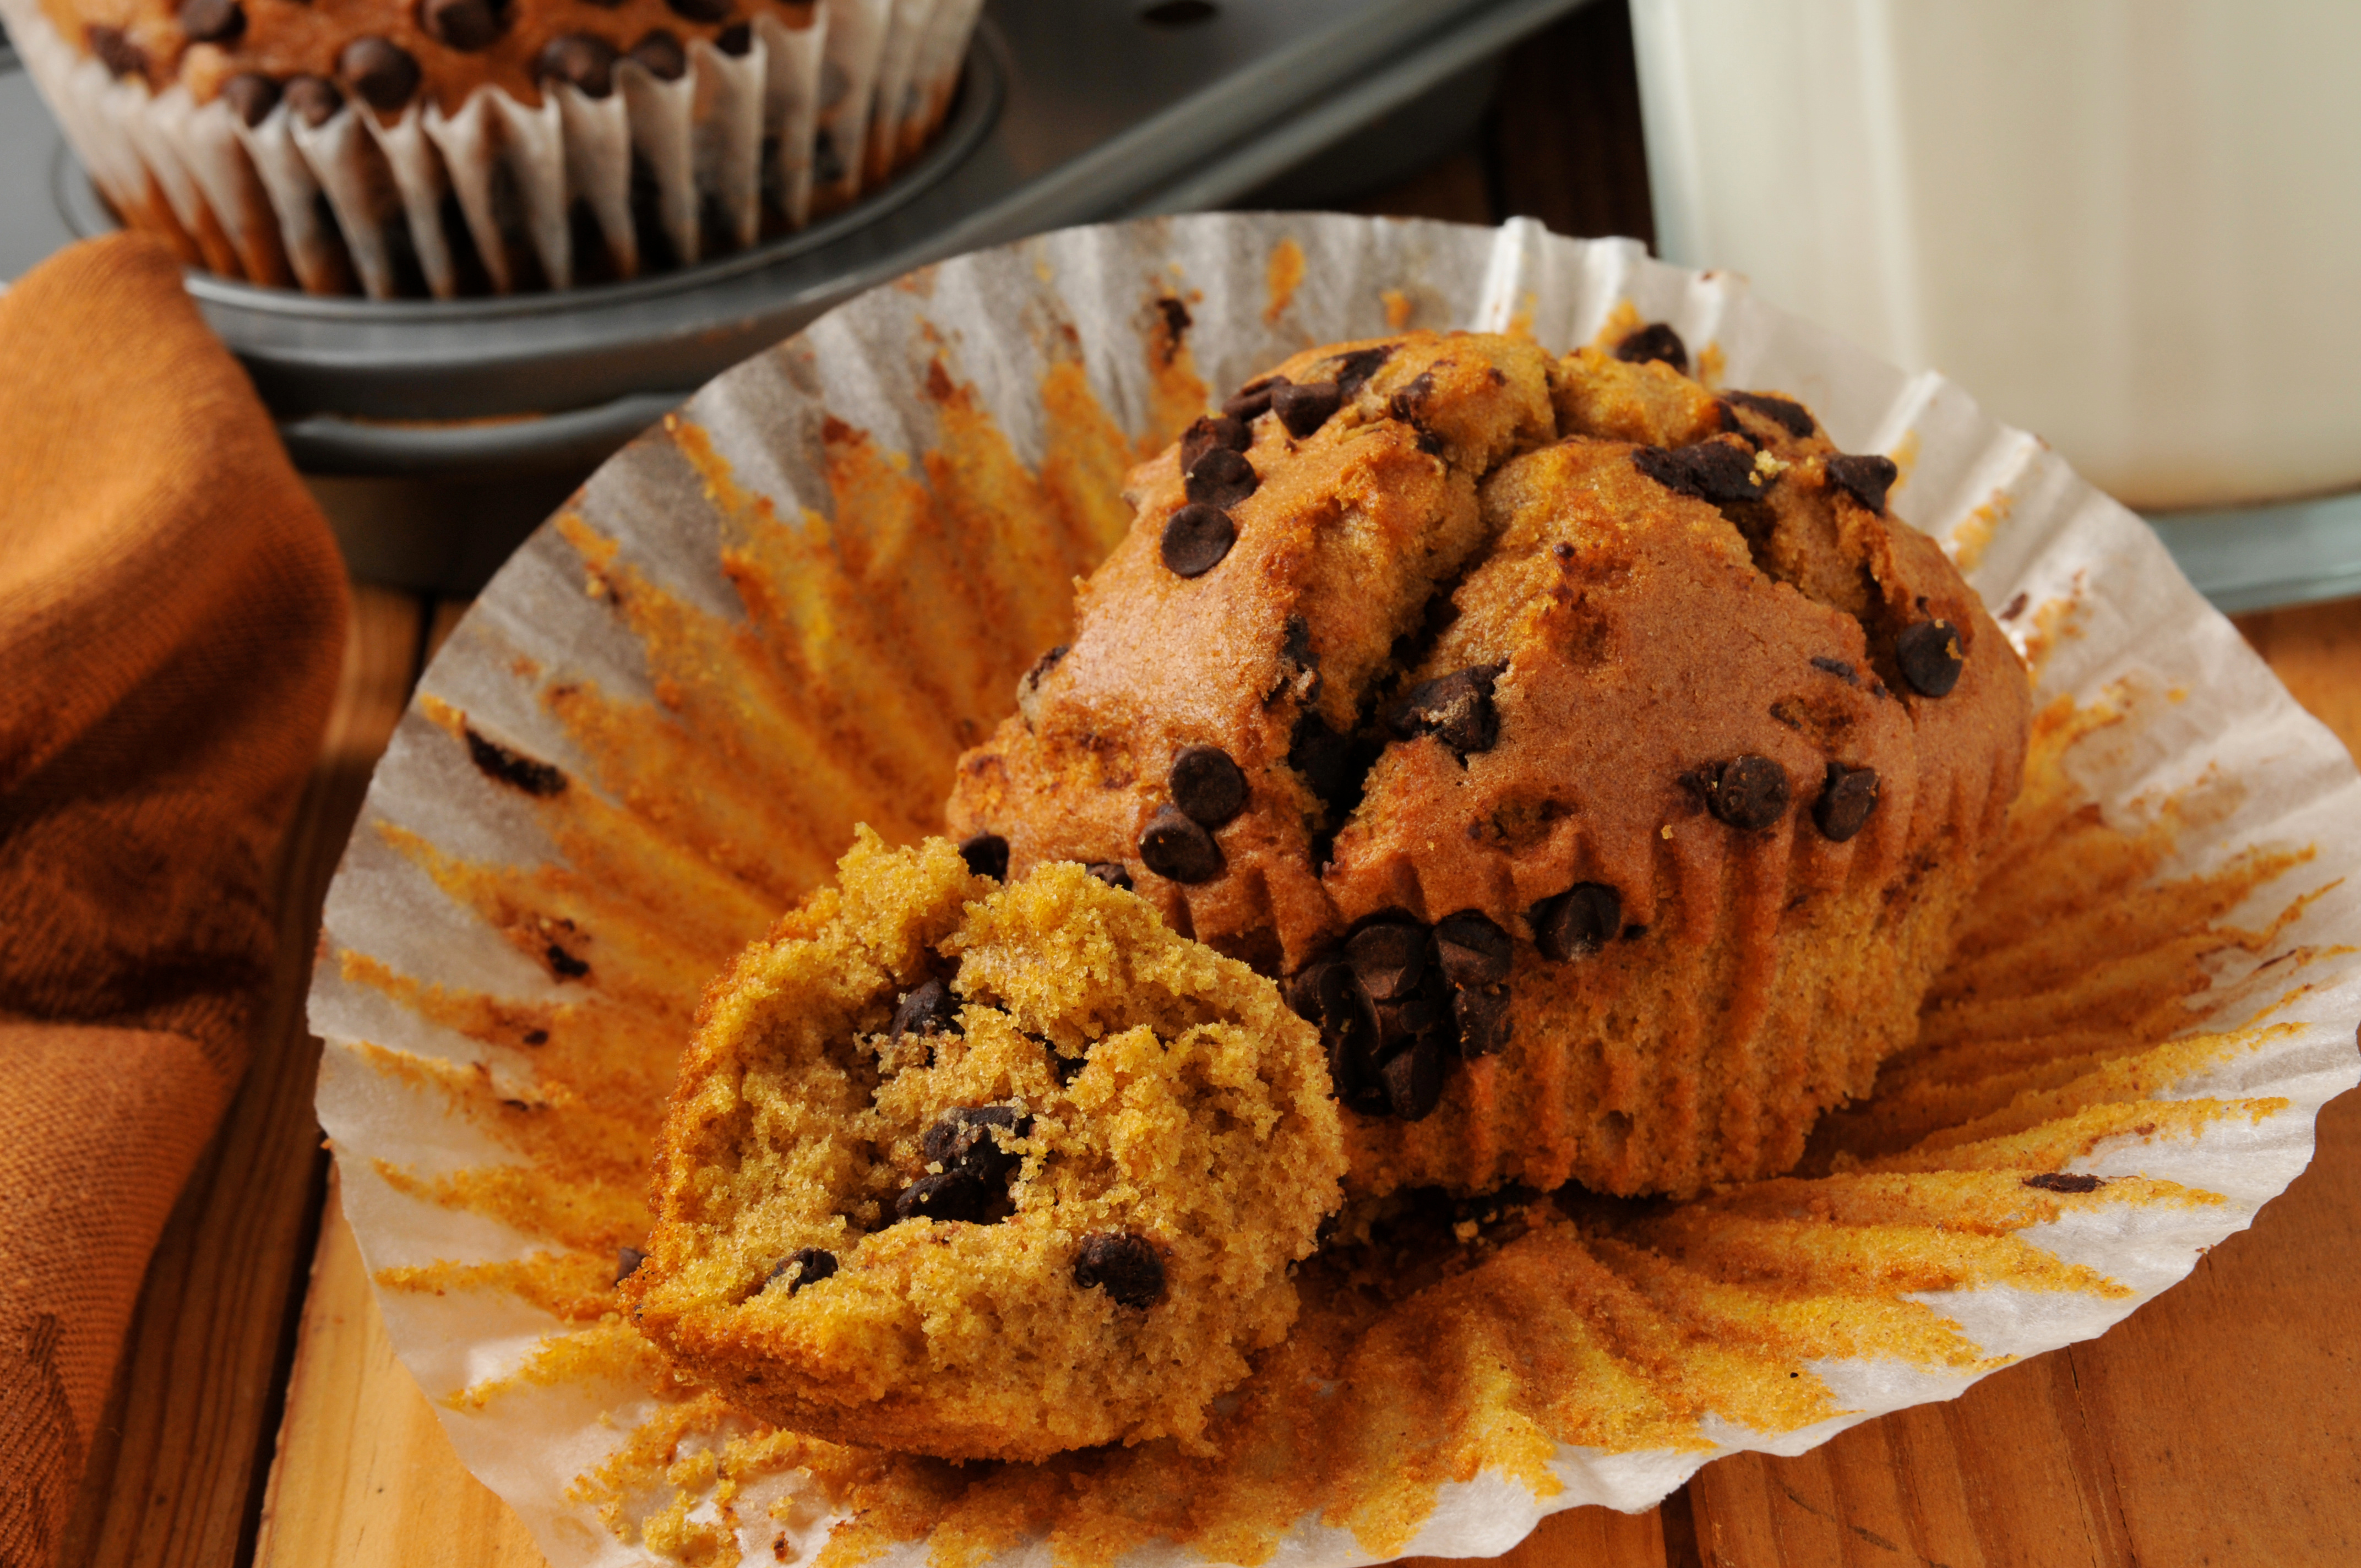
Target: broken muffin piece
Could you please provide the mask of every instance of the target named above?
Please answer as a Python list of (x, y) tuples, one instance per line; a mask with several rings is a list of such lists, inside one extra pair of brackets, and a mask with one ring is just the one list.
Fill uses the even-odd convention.
[(653, 1188), (658, 1224), (624, 1290), (642, 1329), (683, 1370), (765, 1420), (833, 1441), (958, 1458), (1033, 1459), (1090, 1444), (1199, 1436), (1212, 1399), (1246, 1376), (1249, 1353), (1281, 1340), (1297, 1312), (1290, 1270), (1338, 1202), (1343, 1146), (1315, 1033), (1246, 967), (1169, 931), (1149, 905), (1080, 864), (1046, 864), (1008, 886), (978, 873), (947, 840), (892, 850), (864, 827), (829, 888), (785, 918), (708, 991), (667, 1117)]

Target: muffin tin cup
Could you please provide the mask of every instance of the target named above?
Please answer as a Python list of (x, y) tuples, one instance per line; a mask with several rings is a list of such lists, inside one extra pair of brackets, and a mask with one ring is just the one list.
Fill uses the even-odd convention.
[[(283, 103), (250, 127), (221, 99), (201, 105), (177, 82), (160, 93), (120, 79), (59, 33), (36, 0), (0, 0), (0, 15), (93, 181), (127, 224), (168, 236), (189, 263), (244, 281), (385, 299), (570, 287), (585, 277), (636, 278), (665, 254), (679, 266), (751, 247), (767, 231), (796, 230), (885, 184), (923, 149), (945, 119), (982, 0), (820, 0), (801, 29), (766, 13), (752, 19), (748, 52), (733, 58), (700, 38), (687, 43), (686, 73), (665, 82), (627, 57), (615, 64), (613, 91), (595, 99), (568, 82), (547, 82), (534, 105), (487, 85), (452, 112), (417, 102), (388, 119), (349, 100), (320, 126), (304, 125)], [(653, 184), (653, 214), (634, 212), (634, 162)]]
[[(973, 1528), (1048, 1508), (993, 1560), (1032, 1563), (1118, 1550), (1134, 1568), (1222, 1554), (1310, 1568), (1505, 1552), (1548, 1513), (1584, 1503), (1644, 1509), (1722, 1453), (1802, 1452), (1876, 1414), (1952, 1398), (1998, 1365), (2103, 1333), (2251, 1219), (2310, 1162), (2317, 1109), (2361, 1079), (2361, 774), (2178, 571), (2147, 527), (1937, 375), (1908, 376), (1750, 296), (1741, 280), (1656, 264), (1633, 241), (1568, 241), (1540, 229), (1284, 214), (1203, 215), (1065, 231), (958, 258), (863, 295), (720, 378), (608, 464), (500, 573), (430, 666), (378, 773), (327, 904), (309, 1020), (326, 1043), (317, 1104), (395, 1349), (436, 1405), (463, 1462), (517, 1510), (555, 1567), (655, 1562), (646, 1532), (720, 1531), (751, 1559), (808, 1561), (838, 1541), (873, 1563), (983, 1562)], [(1441, 1326), (1403, 1330), (1390, 1372), (1239, 1404), (1239, 1420), (1297, 1420), (1236, 1474), (1152, 1446), (1089, 1455), (1074, 1482), (972, 1466), (929, 1531), (864, 1541), (855, 1502), (815, 1478), (829, 1464), (726, 1415), (698, 1425), (683, 1390), (630, 1358), (627, 1324), (598, 1316), (641, 1186), (585, 1176), (602, 1113), (559, 1091), (553, 1061), (609, 1060), (641, 1014), (652, 1107), (706, 978), (784, 902), (825, 876), (859, 816), (895, 837), (928, 831), (957, 753), (1013, 707), (1017, 677), (1064, 627), (1072, 585), (1128, 523), (1121, 472), (1251, 376), (1305, 347), (1416, 326), (1528, 332), (1554, 353), (1654, 320), (1671, 323), (1719, 384), (1802, 398), (1844, 450), (1896, 459), (1895, 513), (1943, 542), (2032, 663), (2049, 747), (2027, 817), (2104, 821), (2155, 850), (2144, 883), (2223, 877), (2262, 855), (2278, 870), (2191, 928), (2241, 928), (2205, 955), (2097, 965), (2147, 1006), (2211, 1005), (2156, 1048), (2010, 1100), (2006, 1137), (1960, 1113), (1887, 1174), (1839, 1171), (1650, 1207), (1645, 1223), (1704, 1247), (1782, 1237), (1723, 1282), (1719, 1322), (1625, 1342), (1596, 1335), (1647, 1320), (1659, 1277), (1631, 1248), (1529, 1238), (1475, 1266)], [(1806, 1321), (1864, 1336), (1830, 1350), (1777, 1350), (1765, 1327)], [(1859, 1216), (1916, 1204), (1907, 1269), (1878, 1274), (1893, 1238)], [(2073, 1021), (2041, 991), (2008, 1025), (2037, 1038)], [(2143, 908), (2136, 880), (2044, 930)], [(1145, 1511), (1074, 1514), (1100, 1484)], [(583, 1294), (500, 1288), (549, 1266)], [(1432, 1447), (1399, 1447), (1423, 1420), (1443, 1423)]]

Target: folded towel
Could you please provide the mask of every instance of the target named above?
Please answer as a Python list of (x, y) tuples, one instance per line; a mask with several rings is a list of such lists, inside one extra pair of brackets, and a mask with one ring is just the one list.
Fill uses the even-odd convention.
[(324, 521), (293, 471), (246, 375), (203, 323), (162, 245), (128, 235), (74, 247), (0, 295), (0, 1563), (45, 1565), (64, 1524), (150, 1252), (181, 1187), (233, 1093), (248, 1057), (247, 1025), (272, 957), (269, 863), (318, 747), (338, 673), (347, 612), (343, 570)]

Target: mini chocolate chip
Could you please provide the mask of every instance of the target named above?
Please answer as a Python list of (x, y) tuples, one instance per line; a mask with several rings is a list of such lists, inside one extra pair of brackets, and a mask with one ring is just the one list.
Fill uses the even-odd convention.
[(1500, 1051), (1510, 1037), (1509, 989), (1503, 984), (1461, 988), (1454, 995), (1454, 1008), (1462, 1058), (1470, 1059)]
[(1479, 911), (1468, 910), (1447, 916), (1434, 927), (1433, 938), (1437, 960), (1444, 975), (1453, 984), (1463, 988), (1496, 985), (1508, 978), (1514, 948), (1509, 933)]
[(1184, 475), (1184, 488), (1188, 501), (1221, 509), (1232, 508), (1252, 496), (1259, 485), (1258, 476), (1244, 454), (1217, 446), (1205, 452)]
[(2105, 1184), (2103, 1179), (2091, 1174), (2060, 1172), (2039, 1174), (2023, 1179), (2023, 1186), (2058, 1193), (2084, 1194), (2097, 1190)]
[(960, 843), (959, 851), (964, 862), (972, 873), (999, 881), (1006, 881), (1010, 855), (1008, 841), (1000, 835), (985, 832), (970, 837)]
[(242, 35), (247, 26), (247, 16), (239, 0), (183, 0), (179, 11), (179, 19), (184, 33), (192, 41), (227, 44)]
[(1784, 814), (1790, 802), (1790, 786), (1785, 769), (1774, 760), (1749, 754), (1733, 760), (1708, 773), (1707, 804), (1713, 816), (1729, 826), (1743, 830), (1760, 830), (1774, 825)]
[(1813, 667), (1843, 680), (1850, 685), (1858, 685), (1857, 672), (1850, 663), (1836, 659), (1823, 656), (1815, 656), (1809, 661)]
[(1273, 377), (1247, 383), (1223, 404), (1222, 412), (1228, 417), (1248, 422), (1271, 408), (1276, 388), (1288, 384), (1284, 377)]
[(1632, 363), (1662, 361), (1685, 375), (1688, 367), (1688, 357), (1684, 341), (1671, 324), (1660, 322), (1645, 325), (1626, 335), (1613, 350), (1616, 359)]
[(614, 1281), (618, 1285), (636, 1272), (645, 1260), (647, 1254), (642, 1249), (628, 1245), (618, 1247), (618, 1260)]
[(1087, 864), (1085, 868), (1087, 874), (1114, 888), (1128, 891), (1133, 889), (1134, 883), (1127, 868), (1120, 861), (1099, 861)]
[(1351, 397), (1397, 352), (1398, 344), (1385, 344), (1340, 355), (1334, 362), (1336, 367), (1334, 381), (1343, 396)]
[(337, 56), (337, 71), (364, 102), (381, 113), (393, 113), (409, 104), (422, 81), (419, 63), (409, 52), (384, 38), (373, 35), (357, 38), (346, 44)]
[(1828, 765), (1822, 792), (1812, 806), (1813, 819), (1825, 838), (1833, 842), (1843, 842), (1855, 836), (1867, 822), (1878, 802), (1879, 782), (1877, 773), (1871, 768), (1851, 769), (1832, 761)]
[(1562, 962), (1591, 954), (1615, 937), (1621, 925), (1620, 894), (1609, 885), (1586, 882), (1536, 905), (1529, 916), (1535, 933), (1535, 945), (1546, 958)]
[(1769, 419), (1797, 439), (1809, 438), (1817, 430), (1816, 421), (1801, 404), (1784, 397), (1741, 391), (1726, 393), (1726, 400)]
[(1469, 667), (1423, 683), (1411, 689), (1388, 714), (1387, 723), (1396, 735), (1406, 740), (1433, 734), (1460, 758), (1489, 751), (1499, 739), (1499, 720), (1493, 699), (1493, 686), (1503, 665), (1490, 664)]
[(1184, 433), (1179, 445), (1180, 468), (1184, 475), (1191, 471), (1209, 450), (1223, 449), (1242, 453), (1251, 446), (1252, 433), (1246, 423), (1235, 418), (1224, 414), (1199, 418)]
[(788, 1281), (788, 1293), (791, 1297), (805, 1288), (834, 1276), (839, 1270), (839, 1261), (833, 1253), (820, 1248), (806, 1247), (798, 1249), (774, 1268), (768, 1282), (774, 1282), (782, 1277), (792, 1275)]
[(2026, 591), (2019, 590), (1998, 613), (1997, 619), (2003, 621), (2014, 621), (2023, 613), (2029, 601), (2029, 595)]
[(449, 48), (467, 52), (478, 52), (489, 48), (504, 30), (507, 20), (503, 0), (419, 0), (418, 14), (420, 26), (432, 38)]
[(1364, 991), (1375, 1002), (1394, 1002), (1414, 994), (1424, 970), (1429, 933), (1413, 917), (1399, 913), (1372, 919), (1352, 934), (1345, 945), (1345, 957)]
[(1025, 1138), (1031, 1131), (1031, 1118), (1009, 1104), (987, 1104), (954, 1107), (939, 1116), (922, 1136), (920, 1153), (927, 1164), (940, 1166), (945, 1172), (961, 1171), (985, 1184), (1005, 1183), (1021, 1163), (1022, 1154), (1004, 1146), (998, 1134), (1005, 1133), (1012, 1140)]
[(1161, 559), (1168, 569), (1182, 578), (1195, 578), (1209, 571), (1224, 558), (1236, 540), (1236, 527), (1227, 513), (1212, 505), (1192, 502), (1175, 510), (1165, 522), (1160, 542)]
[(893, 1201), (892, 1211), (895, 1223), (923, 1217), (948, 1223), (984, 1223), (996, 1198), (1005, 1198), (962, 1171), (948, 1171), (921, 1178), (902, 1190)]
[(1275, 386), (1270, 394), (1270, 407), (1291, 435), (1302, 439), (1315, 433), (1334, 414), (1342, 400), (1341, 388), (1334, 381), (1301, 385), (1284, 383)]
[(1956, 685), (1965, 666), (1957, 630), (1946, 621), (1931, 620), (1914, 624), (1899, 633), (1895, 644), (1896, 661), (1907, 685), (1925, 696), (1938, 698), (1947, 696)]
[(258, 126), (280, 101), (281, 92), (279, 83), (269, 76), (255, 72), (245, 72), (232, 78), (223, 85), (222, 95), (233, 111), (248, 128)]
[(1422, 371), (1393, 393), (1388, 403), (1388, 416), (1404, 422), (1418, 424), (1435, 389), (1433, 372), (1431, 368)]
[(943, 979), (930, 977), (908, 992), (898, 1005), (890, 1028), (890, 1038), (897, 1042), (907, 1035), (930, 1036), (946, 1032), (960, 1033), (958, 1000)]
[(1191, 818), (1209, 828), (1217, 828), (1235, 818), (1246, 804), (1248, 790), (1244, 773), (1224, 750), (1211, 745), (1195, 745), (1183, 748), (1174, 758), (1167, 780), (1173, 803)]
[(1642, 447), (1632, 451), (1633, 466), (1646, 477), (1673, 490), (1711, 502), (1719, 506), (1760, 499), (1765, 490), (1762, 477), (1754, 466), (1752, 457), (1743, 447), (1718, 439), (1682, 448)]
[(1894, 460), (1882, 455), (1836, 455), (1827, 457), (1824, 466), (1827, 478), (1852, 496), (1865, 510), (1882, 514), (1885, 508), (1888, 493), (1900, 473)]
[(1120, 1306), (1137, 1309), (1150, 1308), (1163, 1299), (1166, 1288), (1165, 1266), (1154, 1245), (1141, 1236), (1122, 1233), (1102, 1233), (1086, 1236), (1078, 1250), (1071, 1274), (1077, 1287), (1083, 1289), (1101, 1288)]
[(687, 20), (703, 24), (711, 24), (722, 21), (729, 16), (732, 8), (731, 0), (665, 0), (670, 8)]
[(612, 68), (619, 56), (617, 50), (604, 39), (591, 34), (575, 33), (550, 39), (534, 59), (536, 80), (566, 82), (592, 99), (606, 99), (612, 92)]
[(581, 979), (590, 972), (589, 963), (577, 958), (559, 944), (552, 943), (545, 948), (544, 957), (553, 970), (561, 979)]
[(684, 48), (677, 37), (666, 29), (653, 29), (641, 38), (628, 52), (628, 57), (660, 80), (668, 82), (679, 80), (686, 72), (687, 61)]
[(1380, 1069), (1390, 1108), (1396, 1117), (1408, 1124), (1422, 1120), (1437, 1108), (1443, 1092), (1445, 1063), (1441, 1042), (1432, 1034), (1422, 1035), (1412, 1046), (1389, 1059)]
[(469, 726), (463, 732), (472, 762), (488, 776), (535, 797), (549, 797), (563, 793), (567, 786), (567, 776), (557, 767), (525, 756), (489, 740)]
[(112, 75), (118, 78), (145, 74), (148, 62), (147, 53), (123, 28), (98, 24), (90, 24), (84, 27), (85, 41), (90, 50)]
[(291, 113), (310, 127), (317, 128), (342, 109), (344, 99), (341, 90), (327, 79), (308, 74), (291, 77), (284, 89), (284, 100)]
[(1158, 808), (1138, 839), (1137, 855), (1148, 871), (1173, 882), (1188, 884), (1201, 883), (1222, 876), (1227, 867), (1221, 849), (1206, 828), (1170, 804)]
[(741, 21), (724, 27), (715, 38), (715, 45), (721, 53), (731, 58), (742, 58), (751, 53), (752, 40), (751, 24)]

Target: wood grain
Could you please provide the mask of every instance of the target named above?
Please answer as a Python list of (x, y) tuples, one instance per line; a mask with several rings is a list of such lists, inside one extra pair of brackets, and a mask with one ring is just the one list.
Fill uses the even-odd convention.
[(311, 1102), (319, 1047), (303, 1024), (303, 1004), (322, 900), (375, 762), (406, 699), (423, 622), (419, 602), (404, 595), (360, 588), (340, 687), (319, 764), (300, 803), (276, 868), (279, 954), (247, 1079), (170, 1220), (144, 1284), (74, 1517), (60, 1549), (59, 1568), (126, 1564), (176, 1568), (227, 1568), (246, 1557), (278, 1412), (278, 1386), (292, 1349), (294, 1319), (317, 1216), (323, 1161)]

